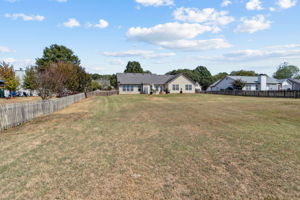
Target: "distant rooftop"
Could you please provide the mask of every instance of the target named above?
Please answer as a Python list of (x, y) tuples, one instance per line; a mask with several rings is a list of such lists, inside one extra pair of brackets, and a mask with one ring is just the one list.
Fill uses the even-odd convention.
[(289, 79), (290, 81), (295, 83), (300, 84), (300, 80), (298, 79)]
[[(259, 76), (226, 76), (234, 80), (241, 80), (249, 84), (252, 83), (259, 83)], [(267, 83), (270, 84), (275, 84), (279, 83), (279, 81), (273, 78), (269, 77), (267, 77)]]
[(171, 80), (175, 77), (177, 76), (173, 75), (161, 75), (153, 74), (131, 73), (117, 73), (117, 79), (120, 84), (165, 84)]

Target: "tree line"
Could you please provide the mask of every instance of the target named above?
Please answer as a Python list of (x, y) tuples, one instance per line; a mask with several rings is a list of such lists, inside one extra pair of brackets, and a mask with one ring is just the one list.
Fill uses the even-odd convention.
[[(91, 77), (80, 64), (80, 59), (74, 54), (72, 50), (64, 46), (56, 45), (52, 45), (44, 49), (42, 58), (36, 58), (36, 64), (26, 69), (24, 80), (22, 87), (31, 91), (37, 91), (38, 95), (44, 100), (51, 98), (53, 96), (61, 97), (82, 92), (86, 92), (90, 90), (92, 81)], [(13, 66), (3, 62), (0, 66), (0, 78), (4, 80), (5, 85), (5, 89), (12, 91), (16, 91), (20, 84), (20, 82), (16, 76), (14, 71)]]
[[(194, 81), (199, 83), (205, 91), (210, 85), (219, 80), (229, 75), (234, 76), (254, 76), (263, 75), (251, 70), (244, 70), (232, 71), (231, 73), (223, 72), (213, 75), (211, 73), (205, 66), (199, 66), (194, 69), (177, 69), (166, 73), (166, 75), (172, 75), (183, 74), (188, 77)], [(285, 62), (279, 66), (277, 70), (274, 74), (273, 77), (277, 79), (287, 79), (291, 78), (300, 79), (299, 69), (297, 66), (291, 65)], [(139, 62), (133, 61), (128, 63), (123, 73), (152, 73), (148, 70), (144, 70), (141, 66)], [(235, 89), (243, 87), (243, 83), (237, 81), (234, 85)]]
[[(43, 99), (48, 99), (55, 95), (59, 97), (77, 93), (100, 89), (111, 89), (111, 87), (117, 88), (117, 79), (116, 74), (109, 75), (91, 74), (87, 73), (81, 65), (80, 59), (74, 54), (72, 50), (64, 46), (55, 44), (44, 49), (42, 57), (36, 59), (35, 65), (27, 68), (25, 73), (24, 82), (22, 87), (31, 91), (37, 91), (39, 96)], [(254, 71), (241, 70), (237, 71), (232, 71), (231, 73), (223, 72), (213, 75), (211, 73), (205, 66), (199, 66), (194, 69), (177, 69), (166, 73), (166, 75), (175, 75), (181, 73), (200, 84), (205, 91), (212, 83), (213, 83), (229, 75), (236, 76), (258, 76), (259, 74)], [(13, 66), (7, 63), (3, 62), (0, 65), (0, 79), (4, 81), (6, 90), (12, 91), (16, 91), (20, 85), (20, 81), (16, 76)], [(272, 77), (279, 79), (286, 79), (291, 78), (300, 79), (300, 71), (298, 67), (287, 63), (282, 63)], [(144, 70), (139, 62), (135, 61), (129, 61), (123, 73), (152, 73), (148, 70)], [(98, 80), (108, 80), (111, 86), (104, 88), (99, 84)], [(236, 88), (242, 87), (244, 83), (238, 82), (236, 83)]]

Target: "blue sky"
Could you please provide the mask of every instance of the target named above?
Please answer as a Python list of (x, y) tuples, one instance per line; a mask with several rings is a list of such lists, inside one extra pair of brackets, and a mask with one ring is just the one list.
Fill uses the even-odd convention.
[(188, 68), (192, 69), (200, 65), (207, 66), (212, 73), (225, 72), (242, 69), (253, 70), (271, 75), (280, 63), (287, 62), (300, 66), (300, 28), (299, 24), (300, 14), (299, 2), (295, 0), (0, 0), (0, 59), (12, 63), (16, 68), (25, 67), (34, 63), (35, 58), (42, 56), (42, 52), (45, 47), (54, 44), (65, 45), (73, 50), (80, 58), (84, 67), (90, 72), (109, 74), (123, 71), (128, 61), (133, 60), (139, 61), (144, 69), (157, 73), (165, 73), (173, 69), (182, 68)]

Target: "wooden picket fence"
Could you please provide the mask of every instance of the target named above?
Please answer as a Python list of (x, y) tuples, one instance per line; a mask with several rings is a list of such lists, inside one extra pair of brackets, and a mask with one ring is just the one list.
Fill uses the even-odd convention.
[(241, 96), (262, 97), (266, 97), (281, 98), (300, 98), (300, 91), (233, 91), (227, 90), (225, 91), (202, 91), (198, 93), (202, 93), (207, 94), (228, 95)]
[(0, 104), (0, 131), (6, 129), (17, 126), (23, 123), (31, 120), (37, 117), (55, 112), (81, 100), (85, 98), (85, 95), (83, 93), (61, 98), (48, 100), (44, 101), (40, 100), (41, 101), (24, 102), (16, 103)]
[[(40, 100), (40, 101), (25, 102), (2, 104), (0, 104), (0, 131), (3, 130), (20, 125), (21, 124), (31, 120), (37, 117), (49, 114), (55, 112), (64, 108), (85, 98), (86, 97), (84, 93), (73, 95), (61, 98), (47, 100), (45, 101)], [(109, 96), (118, 94), (118, 91), (97, 91), (86, 93), (87, 97), (96, 96)]]

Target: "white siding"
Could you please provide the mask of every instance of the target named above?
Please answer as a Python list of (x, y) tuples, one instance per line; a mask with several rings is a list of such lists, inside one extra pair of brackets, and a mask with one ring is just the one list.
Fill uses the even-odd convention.
[(279, 90), (279, 84), (268, 84), (267, 87), (268, 90)]
[(242, 89), (245, 91), (256, 91), (257, 87), (256, 89), (256, 84), (246, 84), (246, 86)]
[(284, 90), (288, 90), (288, 89), (292, 90), (292, 83), (291, 85), (288, 81), (284, 81), (282, 84), (282, 88), (280, 89)]
[(119, 94), (140, 94), (141, 92), (139, 90), (139, 85), (132, 85), (133, 87), (133, 91), (123, 91), (123, 89), (124, 85), (120, 85), (119, 88)]
[(232, 87), (232, 82), (234, 81), (230, 78), (226, 78), (228, 77), (225, 78), (219, 82), (216, 86), (211, 88), (211, 91), (216, 91), (225, 90), (229, 87)]

